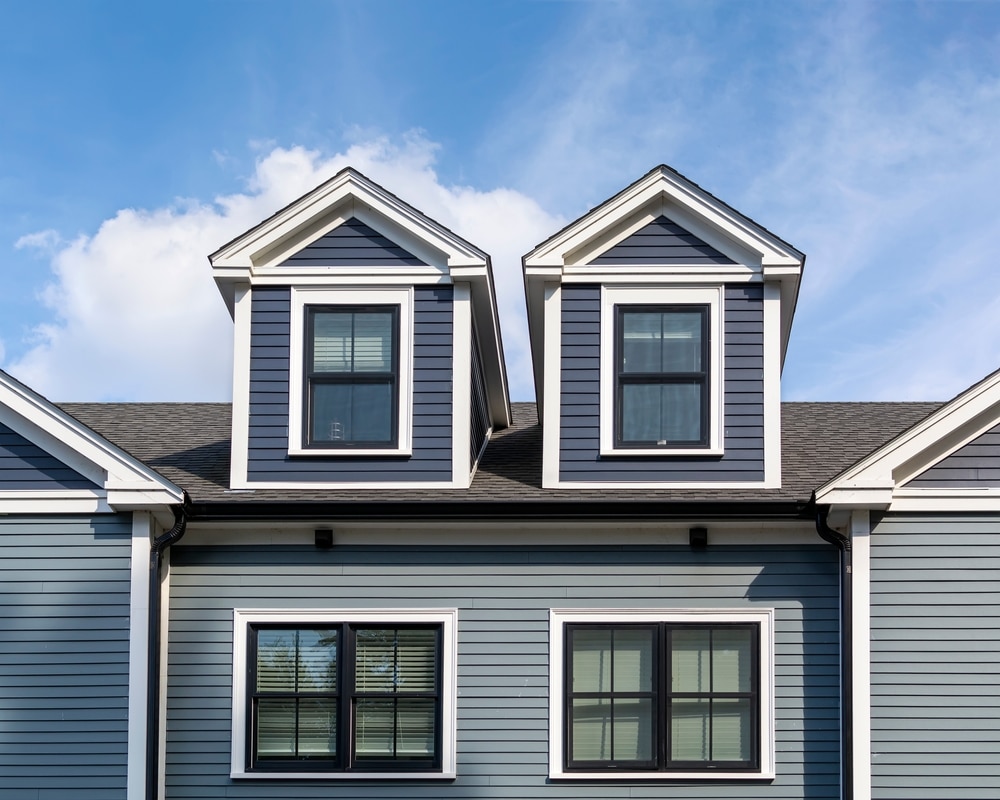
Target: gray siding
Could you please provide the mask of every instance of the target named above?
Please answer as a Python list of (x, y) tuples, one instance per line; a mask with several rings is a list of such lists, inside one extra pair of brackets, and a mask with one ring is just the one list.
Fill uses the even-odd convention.
[(279, 266), (310, 267), (365, 267), (426, 265), (425, 263), (403, 248), (356, 218), (352, 217), (320, 238), (282, 262)]
[(661, 216), (591, 261), (597, 265), (654, 265), (681, 264), (736, 264), (733, 260), (671, 220)]
[(929, 488), (1000, 487), (1000, 424), (992, 429), (984, 433), (909, 482), (908, 487)]
[(7, 800), (46, 800), (58, 798), (113, 800), (126, 797), (129, 606), (131, 525), (129, 517), (53, 517), (0, 517), (0, 798)]
[(0, 424), (0, 491), (24, 490), (91, 489), (101, 488), (39, 447), (5, 425)]
[(600, 457), (599, 440), (600, 402), (600, 287), (595, 285), (564, 285), (562, 296), (560, 478), (565, 481), (757, 481), (763, 479), (764, 416), (763, 399), (763, 290), (759, 285), (738, 285), (725, 287), (724, 330), (724, 456), (718, 457), (681, 456)]
[(248, 476), (250, 481), (320, 482), (325, 481), (450, 481), (452, 476), (452, 354), (453, 312), (451, 286), (416, 288), (414, 313), (413, 414), (413, 453), (411, 457), (354, 456), (334, 457), (292, 457), (288, 455), (290, 289), (285, 287), (253, 289), (252, 306)]
[[(718, 798), (772, 798), (834, 800), (838, 791), (838, 622), (836, 550), (828, 547), (780, 546), (714, 547), (698, 552), (686, 547), (352, 547), (318, 551), (313, 547), (185, 547), (182, 542), (172, 550), (171, 604), (167, 726), (167, 799), (275, 798), (435, 798), (440, 800), (667, 798), (678, 800)], [(776, 682), (777, 778), (772, 782), (548, 782), (548, 612), (551, 607), (776, 607)], [(458, 607), (458, 778), (453, 782), (326, 782), (234, 781), (229, 780), (232, 673), (232, 611), (234, 607), (358, 608)]]
[(873, 797), (877, 800), (974, 800), (1000, 797), (1000, 612), (1000, 519), (974, 516), (891, 516), (880, 521), (871, 536)]

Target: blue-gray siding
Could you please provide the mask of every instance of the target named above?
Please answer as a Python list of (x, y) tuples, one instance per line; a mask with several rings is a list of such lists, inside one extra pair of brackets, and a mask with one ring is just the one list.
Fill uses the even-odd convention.
[(1000, 795), (1000, 625), (1000, 518), (984, 516), (890, 516), (881, 520), (871, 535), (872, 745), (873, 797), (877, 800), (996, 800)]
[(742, 284), (725, 287), (724, 330), (724, 455), (720, 457), (681, 456), (599, 457), (600, 379), (600, 288), (595, 285), (566, 285), (562, 290), (560, 478), (565, 481), (623, 482), (634, 481), (757, 481), (763, 479), (764, 419), (763, 396), (763, 292), (760, 286)]
[(996, 426), (962, 447), (908, 483), (907, 487), (924, 488), (1000, 487), (1000, 426)]
[(90, 800), (123, 800), (126, 795), (130, 555), (131, 525), (128, 517), (0, 517), (0, 797), (4, 800), (53, 800), (60, 798)]
[(25, 490), (96, 489), (100, 487), (19, 434), (0, 422), (0, 491)]
[(292, 457), (288, 456), (290, 290), (286, 287), (254, 288), (251, 303), (251, 356), (248, 473), (249, 481), (313, 482), (332, 481), (450, 481), (452, 476), (452, 350), (453, 310), (451, 286), (417, 287), (415, 293), (413, 349), (412, 457), (354, 456), (332, 457)]
[(598, 265), (620, 265), (713, 264), (735, 264), (733, 260), (665, 216), (660, 216), (596, 258), (591, 262)]
[(471, 397), (470, 420), (470, 433), (471, 465), (475, 464), (487, 440), (491, 425), (487, 390), (478, 339), (473, 326), (471, 361)]
[[(344, 546), (321, 552), (312, 547), (184, 547), (173, 547), (168, 682), (167, 798), (292, 800), (326, 797), (346, 799), (525, 800), (608, 800), (617, 798), (834, 800), (838, 791), (838, 619), (836, 550), (825, 546), (765, 546), (715, 547), (696, 552), (687, 547), (578, 546), (554, 547)], [(777, 778), (773, 781), (699, 782), (548, 782), (548, 614), (551, 607), (626, 607), (630, 608), (775, 607)], [(453, 782), (325, 782), (232, 781), (228, 778), (231, 734), (232, 612), (234, 607), (315, 609), (458, 607), (458, 778)]]
[(419, 258), (356, 218), (352, 217), (320, 238), (285, 260), (278, 266), (311, 267), (368, 267), (425, 265)]

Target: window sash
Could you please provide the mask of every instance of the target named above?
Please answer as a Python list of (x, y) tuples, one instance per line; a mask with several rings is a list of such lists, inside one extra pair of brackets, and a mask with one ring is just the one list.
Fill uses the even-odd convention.
[(306, 310), (303, 381), (305, 446), (320, 449), (391, 448), (396, 446), (398, 438), (400, 338), (398, 305), (309, 305)]
[(614, 445), (621, 448), (702, 447), (708, 445), (710, 430), (710, 306), (705, 304), (633, 305), (615, 304), (614, 399)]
[(342, 623), (328, 625), (249, 624), (246, 768), (250, 771), (430, 771), (442, 768), (442, 626), (438, 624), (388, 625)]
[[(697, 772), (702, 770), (753, 771), (761, 767), (759, 623), (621, 623), (569, 623), (565, 626), (564, 725), (566, 771), (602, 770), (669, 771)], [(648, 655), (636, 659), (634, 643), (640, 635), (649, 639)]]

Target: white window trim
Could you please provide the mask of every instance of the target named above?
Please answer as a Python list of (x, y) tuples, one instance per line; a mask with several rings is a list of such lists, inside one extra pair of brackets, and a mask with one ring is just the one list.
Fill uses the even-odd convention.
[[(238, 779), (291, 780), (447, 780), (456, 778), (457, 708), (457, 609), (344, 609), (328, 610), (306, 609), (234, 609), (233, 660), (233, 709), (231, 768), (230, 778)], [(441, 670), (441, 767), (440, 771), (342, 772), (272, 772), (246, 771), (245, 750), (247, 738), (247, 648), (249, 625), (268, 623), (295, 625), (342, 624), (440, 624), (442, 631)]]
[[(413, 291), (413, 287), (373, 288), (302, 288), (292, 287), (290, 317), (289, 412), (288, 438), (290, 455), (325, 456), (392, 456), (412, 454)], [(380, 448), (336, 448), (306, 447), (303, 426), (304, 398), (303, 394), (305, 329), (305, 308), (314, 305), (394, 305), (399, 307), (398, 378), (398, 426), (396, 447)]]
[[(703, 780), (769, 780), (775, 778), (774, 669), (774, 609), (550, 609), (549, 689), (549, 779), (619, 781), (626, 780), (682, 781)], [(564, 706), (565, 628), (566, 623), (637, 623), (665, 622), (672, 623), (756, 623), (759, 627), (760, 769), (752, 772), (715, 770), (689, 771), (565, 770), (565, 710)]]
[[(621, 456), (648, 455), (665, 456), (686, 455), (691, 456), (720, 455), (724, 454), (722, 428), (723, 368), (723, 286), (613, 286), (603, 285), (601, 298), (600, 385), (600, 455), (605, 456)], [(709, 433), (707, 446), (686, 448), (632, 448), (614, 447), (615, 397), (615, 306), (620, 305), (680, 305), (685, 304), (709, 305)]]

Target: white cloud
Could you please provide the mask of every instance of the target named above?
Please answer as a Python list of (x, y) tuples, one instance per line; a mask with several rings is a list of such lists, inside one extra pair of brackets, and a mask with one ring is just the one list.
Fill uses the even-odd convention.
[(50, 230), (22, 237), (18, 245), (50, 254), (53, 278), (41, 297), (53, 318), (35, 330), (35, 345), (6, 369), (34, 388), (53, 399), (203, 400), (228, 398), (231, 393), (232, 324), (213, 282), (206, 256), (349, 164), (492, 255), (514, 398), (531, 397), (519, 256), (563, 224), (521, 193), (502, 188), (488, 190), (444, 185), (433, 170), (437, 146), (417, 132), (400, 141), (378, 138), (360, 142), (329, 158), (300, 147), (271, 149), (259, 159), (246, 191), (217, 198), (212, 204), (180, 199), (167, 207), (150, 210), (124, 209), (103, 223), (95, 233), (64, 243)]

